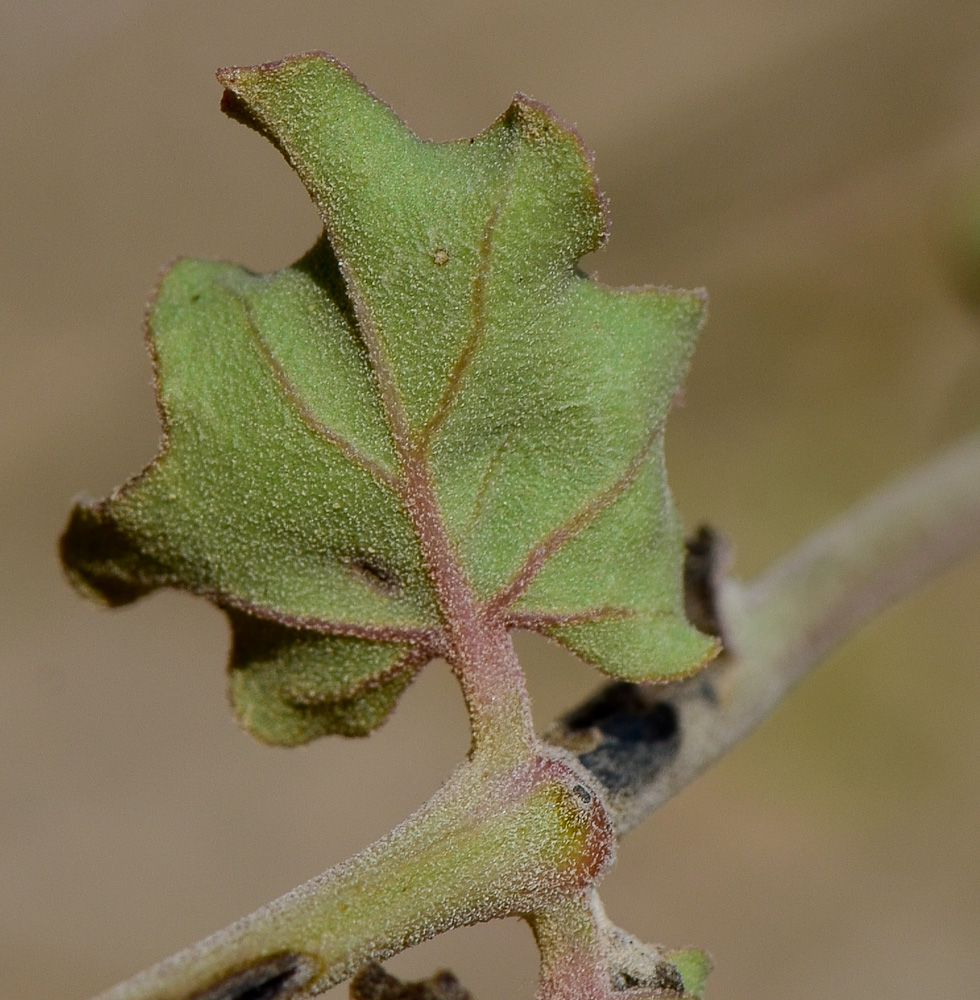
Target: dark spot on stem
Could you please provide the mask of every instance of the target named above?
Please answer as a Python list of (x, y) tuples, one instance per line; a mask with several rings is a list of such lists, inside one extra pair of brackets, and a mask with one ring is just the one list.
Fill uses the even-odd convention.
[(641, 691), (637, 685), (624, 682), (617, 682), (604, 687), (585, 703), (568, 714), (564, 720), (565, 727), (573, 731), (587, 730), (594, 727), (603, 728), (603, 724), (623, 713), (636, 714), (643, 711), (645, 704)]
[(718, 693), (715, 686), (709, 677), (702, 674), (697, 689), (700, 696), (707, 704), (713, 707), (717, 707), (719, 703)]
[(622, 970), (614, 972), (610, 978), (614, 991), (622, 991), (635, 989), (654, 990), (657, 997), (680, 997), (684, 995), (683, 980), (675, 966), (668, 962), (662, 961), (657, 963), (651, 974), (642, 975), (637, 972)]
[(263, 960), (246, 968), (230, 974), (203, 992), (194, 995), (190, 1000), (283, 1000), (294, 995), (312, 979), (317, 965), (307, 957), (291, 953), (284, 953)]
[(593, 737), (578, 755), (579, 760), (609, 789), (615, 791), (638, 790), (654, 779), (658, 772), (673, 760), (679, 750), (681, 738), (678, 712), (670, 700), (658, 696), (655, 689), (618, 681), (607, 686), (561, 721), (561, 726), (567, 734), (591, 733)]

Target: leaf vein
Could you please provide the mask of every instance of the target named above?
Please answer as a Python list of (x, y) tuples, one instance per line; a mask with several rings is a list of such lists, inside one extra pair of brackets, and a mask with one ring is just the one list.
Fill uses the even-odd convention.
[(485, 223), (479, 246), (476, 272), (474, 276), (470, 301), (471, 324), (469, 332), (461, 350), (449, 374), (445, 388), (433, 413), (420, 432), (420, 442), (423, 448), (427, 448), (435, 434), (451, 413), (453, 404), (461, 389), (463, 382), (486, 335), (487, 323), (487, 295), (491, 257), (495, 231), (504, 207), (510, 198), (515, 184), (517, 157), (519, 143), (515, 142), (512, 147), (507, 176), (501, 191)]
[(234, 609), (264, 620), (288, 627), (324, 634), (394, 643), (405, 643), (422, 650), (428, 650), (431, 655), (441, 655), (445, 646), (444, 631), (441, 627), (353, 622), (322, 618), (315, 615), (294, 614), (261, 607), (246, 599), (201, 588), (193, 588), (193, 593), (210, 598), (221, 607)]
[(399, 480), (389, 469), (366, 455), (349, 440), (323, 424), (303, 398), (261, 334), (249, 303), (239, 296), (250, 335), (254, 345), (268, 367), (286, 399), (306, 427), (328, 444), (336, 448), (347, 458), (370, 475), (376, 481), (394, 491), (399, 490)]
[(657, 425), (631, 460), (624, 471), (611, 486), (594, 496), (533, 547), (523, 564), (507, 583), (502, 586), (486, 603), (486, 613), (492, 618), (499, 617), (528, 590), (538, 574), (552, 556), (596, 519), (600, 513), (621, 497), (635, 481), (644, 462), (654, 447), (659, 437), (660, 426)]
[(584, 609), (573, 612), (506, 611), (502, 619), (507, 627), (530, 631), (540, 631), (550, 628), (628, 619), (636, 616), (636, 612), (631, 609), (611, 606)]

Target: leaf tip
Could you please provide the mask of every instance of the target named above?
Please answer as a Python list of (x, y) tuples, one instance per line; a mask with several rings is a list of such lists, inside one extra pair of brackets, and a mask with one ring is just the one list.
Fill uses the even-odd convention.
[(595, 167), (595, 155), (576, 127), (564, 120), (548, 105), (517, 91), (506, 114), (519, 129), (523, 137), (530, 142), (544, 141), (549, 137), (562, 139), (572, 145), (583, 164), (588, 176), (589, 192), (597, 218), (595, 242), (588, 252), (600, 249), (608, 241), (611, 224), (611, 217), (608, 199), (600, 187)]
[(245, 66), (234, 65), (217, 69), (215, 73), (218, 82), (225, 88), (235, 90), (244, 80), (262, 75), (267, 75), (298, 64), (314, 61), (322, 61), (350, 75), (350, 71), (347, 66), (331, 55), (323, 50), (310, 50), (303, 53), (285, 56), (278, 59)]

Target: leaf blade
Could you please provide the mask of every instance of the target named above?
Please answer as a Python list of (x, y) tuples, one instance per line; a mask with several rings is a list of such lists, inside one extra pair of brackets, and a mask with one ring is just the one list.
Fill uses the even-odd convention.
[[(609, 290), (577, 271), (578, 259), (605, 242), (608, 221), (589, 155), (578, 136), (541, 105), (520, 96), (492, 126), (471, 141), (423, 142), (335, 62), (315, 53), (278, 63), (221, 71), (225, 110), (269, 136), (299, 174), (325, 221), (324, 238), (294, 266), (264, 277), (227, 264), (181, 261), (165, 276), (147, 319), (166, 443), (154, 463), (106, 500), (77, 507), (63, 544), (63, 559), (77, 586), (110, 603), (125, 603), (158, 586), (178, 586), (203, 594), (230, 612), (235, 626), (232, 669), (240, 716), (258, 719), (263, 696), (271, 706), (267, 721), (250, 724), (263, 737), (293, 742), (313, 731), (355, 731), (381, 719), (419, 662), (445, 651), (460, 605), (446, 596), (455, 587), (496, 623), (541, 630), (610, 674), (636, 680), (688, 672), (713, 654), (715, 643), (688, 626), (682, 610), (680, 532), (663, 471), (662, 428), (703, 320), (704, 296), (653, 289)], [(304, 716), (296, 692), (305, 685), (309, 703), (321, 708)]]

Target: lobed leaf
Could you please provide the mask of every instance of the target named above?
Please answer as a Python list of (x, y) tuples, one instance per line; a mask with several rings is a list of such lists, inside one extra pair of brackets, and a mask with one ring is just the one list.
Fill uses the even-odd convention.
[[(447, 652), (453, 612), (446, 598), (446, 558), (489, 622), (544, 632), (612, 675), (640, 681), (690, 671), (714, 653), (714, 641), (693, 629), (682, 614), (682, 538), (666, 485), (662, 456), (663, 425), (704, 315), (702, 295), (653, 289), (609, 290), (581, 274), (576, 262), (606, 239), (605, 207), (580, 138), (543, 107), (519, 95), (501, 118), (475, 139), (444, 143), (423, 142), (334, 61), (315, 53), (262, 66), (221, 71), (225, 110), (270, 137), (303, 180), (324, 219), (324, 236), (301, 261), (273, 275), (257, 275), (228, 264), (183, 260), (162, 281), (147, 321), (165, 440), (161, 453), (145, 471), (104, 500), (76, 506), (61, 545), (66, 569), (79, 588), (110, 604), (124, 603), (163, 585), (204, 594), (227, 611), (234, 631), (230, 689), (241, 721), (271, 742), (297, 743), (326, 732), (362, 733), (379, 724), (422, 661)], [(434, 557), (433, 532), (444, 538), (446, 555)]]

